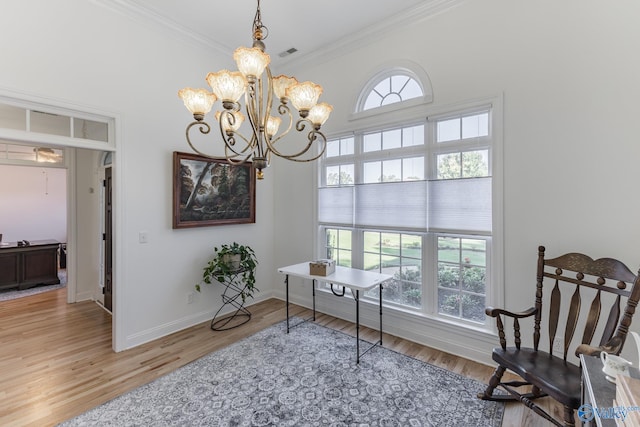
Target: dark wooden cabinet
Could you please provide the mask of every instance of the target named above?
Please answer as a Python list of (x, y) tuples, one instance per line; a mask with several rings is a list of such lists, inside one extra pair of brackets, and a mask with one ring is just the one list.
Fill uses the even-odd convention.
[(29, 246), (19, 246), (15, 243), (5, 246), (0, 247), (0, 289), (9, 289), (14, 288), (25, 289), (39, 285), (52, 284), (56, 284), (60, 283), (58, 276), (58, 256), (59, 242), (52, 240), (31, 241)]

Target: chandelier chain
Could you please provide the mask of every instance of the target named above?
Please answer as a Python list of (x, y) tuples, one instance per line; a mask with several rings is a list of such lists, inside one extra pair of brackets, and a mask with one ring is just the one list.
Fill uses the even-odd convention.
[(257, 8), (253, 23), (252, 30), (254, 40), (264, 40), (268, 37), (269, 31), (267, 27), (262, 24), (261, 17), (260, 0), (257, 0)]

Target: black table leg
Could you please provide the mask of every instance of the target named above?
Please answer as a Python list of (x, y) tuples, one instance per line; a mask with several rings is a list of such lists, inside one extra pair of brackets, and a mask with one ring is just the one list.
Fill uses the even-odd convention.
[(315, 300), (316, 294), (316, 279), (313, 279), (312, 283), (313, 311), (313, 320), (315, 323), (316, 319), (316, 298)]
[(356, 340), (357, 360), (357, 364), (359, 364), (360, 357), (359, 346), (359, 294), (359, 290), (356, 290), (355, 298), (354, 298), (356, 302)]
[(382, 345), (382, 339), (383, 335), (382, 330), (382, 294), (383, 286), (381, 283), (379, 286), (379, 304), (380, 328), (380, 345)]
[(289, 333), (289, 275), (285, 275), (286, 295), (286, 311), (287, 329), (287, 333)]

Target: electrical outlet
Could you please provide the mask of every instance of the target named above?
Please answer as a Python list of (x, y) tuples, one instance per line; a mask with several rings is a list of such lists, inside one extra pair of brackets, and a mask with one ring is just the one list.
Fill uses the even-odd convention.
[(553, 349), (554, 353), (557, 352), (562, 353), (564, 350), (564, 339), (562, 338), (555, 338), (553, 342)]
[(194, 292), (188, 292), (186, 296), (187, 305), (188, 304), (192, 304), (194, 301), (195, 296)]

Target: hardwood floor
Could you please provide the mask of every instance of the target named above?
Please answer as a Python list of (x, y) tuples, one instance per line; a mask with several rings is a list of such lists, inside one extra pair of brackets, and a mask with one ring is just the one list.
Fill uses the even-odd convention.
[[(285, 303), (274, 299), (251, 306), (252, 320), (239, 328), (223, 332), (211, 331), (207, 322), (124, 352), (114, 353), (111, 349), (111, 316), (93, 302), (67, 304), (64, 289), (0, 303), (0, 426), (52, 426), (161, 376), (200, 357), (254, 333), (285, 318)], [(493, 372), (493, 368), (385, 334), (383, 341), (385, 347), (481, 381), (486, 382)], [(552, 425), (522, 405), (510, 403), (506, 408), (503, 426), (514, 427), (526, 426), (539, 427)], [(318, 314), (317, 323), (355, 335), (355, 325), (327, 315)], [(547, 398), (537, 401), (548, 409), (552, 407), (557, 417), (562, 409)], [(377, 332), (366, 328), (361, 328), (361, 338), (373, 341), (377, 339)], [(307, 316), (310, 311), (298, 306), (290, 306), (291, 315)]]

